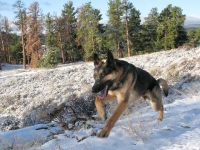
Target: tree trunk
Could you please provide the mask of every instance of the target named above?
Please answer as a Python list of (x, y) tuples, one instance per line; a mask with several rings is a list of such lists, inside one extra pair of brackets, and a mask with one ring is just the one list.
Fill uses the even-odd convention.
[(123, 57), (122, 50), (120, 47), (120, 42), (119, 39), (117, 44), (118, 46), (118, 56), (119, 58)]
[(64, 64), (65, 62), (65, 57), (64, 52), (61, 48), (62, 61)]
[(1, 30), (0, 31), (0, 37), (2, 45), (2, 51), (4, 52), (5, 51), (5, 47), (2, 35)]
[(2, 64), (1, 59), (1, 55), (0, 57), (0, 70), (2, 70), (2, 69), (1, 62)]
[(25, 50), (24, 37), (22, 35), (22, 42), (23, 46), (22, 44), (23, 52), (23, 69), (26, 69), (26, 54)]
[(95, 47), (94, 37), (92, 37), (92, 43), (93, 49), (93, 53), (96, 52)]
[(1, 29), (0, 31), (0, 38), (2, 45), (2, 51), (0, 52), (2, 52), (0, 56), (0, 70), (2, 70), (2, 66), (1, 66), (3, 54), (5, 52), (4, 49), (5, 51), (4, 42), (2, 36)]
[(24, 37), (22, 33), (22, 47), (23, 51), (22, 49), (23, 57), (23, 69), (26, 69), (26, 54), (25, 50)]
[(62, 60), (62, 63), (65, 63), (65, 57), (62, 44), (62, 40), (61, 33), (59, 33), (60, 39), (60, 48)]
[[(22, 39), (22, 47), (23, 61), (23, 69), (26, 69), (26, 55), (25, 46), (24, 37), (24, 33), (23, 24), (21, 24), (21, 29), (22, 37), (21, 35)], [(21, 19), (22, 21), (22, 18)]]
[(6, 33), (6, 52), (7, 56), (6, 54), (7, 58), (6, 58), (8, 63), (12, 62), (11, 61), (10, 57), (11, 59), (10, 54), (10, 47), (9, 36), (7, 32)]
[(126, 19), (126, 29), (127, 43), (128, 53), (128, 57), (132, 56), (131, 55), (130, 44), (129, 34), (128, 27), (128, 23)]

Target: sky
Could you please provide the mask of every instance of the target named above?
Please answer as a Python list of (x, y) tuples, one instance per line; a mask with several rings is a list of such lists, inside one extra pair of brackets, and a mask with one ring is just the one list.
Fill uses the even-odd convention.
[[(183, 11), (182, 13), (186, 15), (186, 19), (185, 24), (200, 24), (200, 15), (199, 4), (200, 4), (199, 0), (150, 0), (130, 0), (128, 1), (132, 2), (135, 8), (140, 11), (141, 15), (140, 16), (142, 21), (144, 21), (144, 17), (147, 17), (150, 12), (151, 9), (155, 7), (157, 8), (159, 13), (165, 8), (166, 8), (168, 4), (172, 4), (172, 6), (176, 6), (180, 7)], [(69, 1), (67, 0), (38, 0), (39, 5), (42, 10), (43, 10), (43, 14), (47, 14), (49, 12), (53, 15), (54, 13), (58, 15), (58, 17), (61, 13), (62, 8), (63, 10), (63, 5)], [(77, 8), (90, 1), (93, 8), (99, 9), (101, 13), (103, 18), (101, 22), (105, 23), (108, 19), (107, 15), (108, 5), (109, 0), (99, 0), (101, 1), (95, 0), (72, 0), (73, 2), (74, 7)], [(12, 20), (15, 18), (14, 11), (12, 7), (12, 5), (17, 1), (15, 0), (0, 0), (0, 15), (2, 16), (6, 16), (10, 19), (8, 20)], [(21, 0), (25, 3), (25, 7), (27, 8), (31, 5), (30, 4), (34, 2), (34, 0)]]

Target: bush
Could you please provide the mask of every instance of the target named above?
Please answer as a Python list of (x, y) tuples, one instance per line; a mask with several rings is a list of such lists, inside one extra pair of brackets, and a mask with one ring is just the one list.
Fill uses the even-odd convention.
[(50, 47), (44, 54), (42, 59), (37, 62), (37, 66), (35, 66), (39, 68), (43, 67), (48, 68), (52, 68), (57, 66), (59, 62), (58, 60), (59, 52), (59, 48), (55, 47)]

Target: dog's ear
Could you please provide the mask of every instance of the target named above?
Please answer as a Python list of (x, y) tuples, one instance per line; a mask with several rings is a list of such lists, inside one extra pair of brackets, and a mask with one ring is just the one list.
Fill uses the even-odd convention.
[(114, 69), (115, 67), (115, 61), (112, 53), (110, 53), (112, 52), (108, 50), (107, 53), (107, 61), (106, 62), (108, 66)]
[(110, 62), (114, 61), (114, 59), (113, 55), (109, 49), (107, 52), (107, 61), (111, 61)]
[(101, 61), (96, 53), (94, 53), (93, 55), (94, 65), (96, 65), (94, 66), (99, 65), (100, 61)]

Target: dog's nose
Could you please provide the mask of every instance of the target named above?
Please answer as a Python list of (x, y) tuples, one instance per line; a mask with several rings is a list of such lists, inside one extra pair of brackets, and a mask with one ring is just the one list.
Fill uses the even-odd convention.
[(93, 86), (92, 89), (92, 90), (93, 93), (97, 93), (98, 92), (98, 88), (97, 88)]
[(95, 93), (97, 92), (97, 90), (93, 88), (92, 87), (92, 92)]

